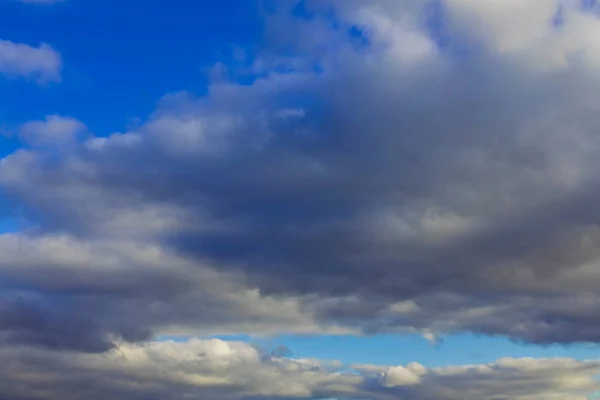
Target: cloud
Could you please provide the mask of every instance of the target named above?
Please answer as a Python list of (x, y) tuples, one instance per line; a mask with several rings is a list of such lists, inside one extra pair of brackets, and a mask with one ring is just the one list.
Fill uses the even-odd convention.
[[(597, 43), (586, 39), (600, 27), (600, 20), (588, 10), (562, 4), (563, 23), (552, 23), (560, 5), (541, 2), (525, 7), (521, 2), (485, 3), (449, 0), (434, 14), (438, 31), (432, 32), (422, 2), (331, 2), (341, 22), (330, 28), (316, 3), (316, 17), (288, 34), (298, 54), (291, 59), (278, 56), (278, 43), (257, 58), (255, 71), (262, 71), (250, 86), (222, 80), (212, 84), (206, 98), (182, 93), (165, 96), (155, 114), (134, 131), (87, 139), (58, 151), (43, 149), (18, 150), (0, 163), (0, 186), (21, 207), (32, 226), (35, 239), (22, 235), (25, 248), (55, 237), (68, 237), (77, 248), (120, 240), (127, 250), (109, 246), (64, 271), (60, 259), (47, 266), (57, 287), (46, 287), (25, 269), (18, 273), (0, 266), (0, 271), (36, 300), (26, 305), (39, 315), (38, 304), (57, 304), (44, 318), (78, 318), (101, 349), (112, 335), (142, 340), (166, 329), (243, 332), (333, 329), (368, 332), (420, 332), (429, 335), (468, 331), (539, 343), (600, 341), (597, 308), (599, 221), (596, 204), (600, 195), (595, 179), (599, 171)], [(190, 272), (208, 268), (221, 280), (251, 297), (231, 298), (219, 293), (216, 312), (211, 299)], [(67, 139), (81, 123), (58, 116), (23, 126), (36, 137)], [(157, 271), (129, 258), (141, 243), (159, 251)], [(83, 266), (101, 262), (106, 256), (121, 266), (100, 272)], [(360, 31), (368, 45), (358, 44), (345, 33), (350, 26)], [(310, 38), (292, 36), (313, 29), (325, 33), (317, 44)], [(295, 68), (271, 71), (264, 66), (289, 64)], [(163, 296), (172, 297), (160, 307), (149, 306)], [(22, 322), (16, 321), (4, 329), (22, 331)], [(502, 17), (518, 10), (522, 15), (514, 21)], [(318, 55), (319, 67), (301, 61)], [(105, 293), (84, 301), (87, 291)], [(186, 262), (185, 274), (171, 267)], [(155, 290), (143, 290), (135, 281), (144, 282)], [(70, 301), (60, 302), (68, 286)], [(96, 314), (93, 324), (82, 316)], [(524, 41), (513, 40), (514, 28)]]
[(6, 40), (0, 40), (0, 73), (4, 74), (10, 77), (21, 77), (43, 83), (60, 81), (61, 77), (62, 61), (60, 54), (47, 44), (43, 43), (36, 47), (20, 43), (16, 43)]
[[(0, 235), (0, 248), (4, 256), (0, 262), (0, 271), (3, 281), (0, 292), (0, 337), (4, 342), (26, 344), (49, 349), (103, 352), (113, 348), (115, 341), (143, 342), (157, 335), (192, 335), (235, 334), (242, 332), (254, 335), (276, 334), (283, 326), (288, 332), (315, 333), (325, 331), (314, 319), (311, 311), (293, 297), (281, 298), (264, 295), (240, 280), (221, 273), (210, 264), (191, 262), (149, 244), (123, 240), (81, 241), (65, 236), (48, 236), (29, 238), (20, 234)], [(330, 325), (330, 333), (348, 332)]]
[[(264, 353), (245, 343), (194, 339), (181, 343), (155, 341), (156, 336), (267, 335), (282, 333), (420, 333), (434, 341), (448, 333), (470, 332), (541, 344), (600, 341), (599, 199), (599, 42), (600, 22), (595, 10), (567, 1), (492, 1), (444, 0), (433, 6), (422, 1), (307, 1), (308, 18), (294, 18), (285, 6), (265, 17), (268, 36), (253, 64), (222, 73), (203, 98), (179, 92), (163, 97), (154, 114), (132, 131), (92, 137), (82, 121), (56, 114), (24, 124), (18, 133), (27, 146), (0, 160), (0, 190), (17, 209), (24, 230), (0, 235), (0, 347), (2, 396), (19, 400), (68, 398), (273, 400), (286, 399), (467, 400), (471, 399), (582, 400), (598, 388), (599, 362), (564, 359), (503, 359), (491, 364), (429, 368), (416, 363), (398, 366), (354, 365), (294, 358), (285, 346)], [(60, 56), (44, 44), (37, 48), (0, 41), (0, 71), (44, 82), (60, 79)], [(236, 84), (236, 74), (243, 74), (245, 84)]]
[[(122, 344), (106, 354), (61, 353), (18, 347), (1, 347), (0, 354), (11, 367), (3, 370), (0, 374), (4, 395), (14, 399), (73, 398), (99, 399), (112, 397), (126, 399), (146, 398), (172, 400), (196, 397), (208, 399), (314, 399), (335, 398), (343, 400), (360, 398), (421, 400), (434, 398), (444, 400), (472, 400), (485, 398), (584, 400), (586, 394), (598, 389), (598, 383), (594, 377), (600, 370), (599, 362), (567, 359), (503, 359), (492, 364), (427, 368), (415, 363), (404, 366), (387, 367), (372, 365), (343, 366), (340, 362), (267, 356), (246, 343), (194, 339), (184, 343), (166, 342), (152, 342), (142, 346)], [(410, 380), (398, 379), (399, 371), (410, 371), (416, 378)]]
[[(274, 43), (256, 58), (252, 85), (219, 80), (211, 85), (208, 95), (199, 99), (184, 93), (168, 95), (141, 128), (104, 137), (91, 137), (61, 148), (22, 149), (0, 161), (0, 188), (21, 210), (31, 226), (24, 233), (0, 236), (4, 263), (0, 260), (2, 331), (7, 342), (99, 353), (114, 348), (118, 341), (144, 342), (158, 333), (177, 332), (185, 334), (307, 332), (419, 332), (429, 335), (469, 331), (537, 343), (598, 342), (599, 265), (598, 162), (598, 42), (590, 39), (600, 27), (598, 17), (589, 10), (566, 3), (480, 2), (449, 0), (433, 11), (421, 2), (329, 1), (339, 21), (331, 27), (322, 2), (313, 4), (315, 16), (277, 38), (290, 41), (296, 54), (290, 59), (279, 54), (282, 43)], [(22, 136), (53, 143), (67, 141), (84, 125), (74, 120), (56, 116), (24, 125)], [(386, 383), (422, 381), (413, 372), (401, 369), (388, 372)], [(286, 29), (283, 10), (274, 29)], [(560, 25), (553, 21), (558, 11), (564, 16)], [(364, 40), (346, 34), (352, 27)]]
[(71, 117), (65, 117), (58, 115), (47, 115), (44, 120), (28, 122), (22, 126), (19, 131), (19, 136), (25, 141), (34, 145), (63, 145), (72, 143), (83, 133), (87, 131), (85, 124)]

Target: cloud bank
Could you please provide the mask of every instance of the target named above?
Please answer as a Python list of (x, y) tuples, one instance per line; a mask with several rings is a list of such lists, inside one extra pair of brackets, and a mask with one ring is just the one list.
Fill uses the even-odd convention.
[(11, 367), (0, 376), (4, 394), (12, 399), (69, 399), (88, 398), (92, 400), (108, 398), (131, 399), (157, 399), (174, 400), (194, 398), (211, 399), (253, 399), (257, 400), (310, 399), (389, 399), (424, 400), (433, 398), (443, 400), (504, 399), (525, 400), (551, 399), (562, 400), (586, 400), (584, 393), (597, 390), (599, 386), (593, 376), (600, 372), (599, 362), (564, 359), (502, 359), (495, 363), (456, 367), (426, 368), (416, 363), (403, 366), (384, 367), (372, 365), (343, 366), (339, 362), (275, 357), (262, 354), (256, 349), (244, 343), (215, 340), (192, 340), (184, 343), (164, 342), (135, 346), (123, 344), (110, 353), (65, 355), (28, 348), (1, 348), (0, 353)]
[[(75, 398), (95, 393), (122, 398), (186, 398), (197, 395), (204, 398), (532, 399), (578, 399), (595, 388), (596, 363), (567, 360), (503, 360), (494, 365), (428, 370), (416, 365), (388, 369), (374, 366), (352, 367), (359, 374), (304, 369), (291, 360), (264, 360), (243, 345), (209, 342), (244, 360), (225, 360), (221, 375), (196, 359), (204, 343), (143, 345), (159, 334), (205, 335), (228, 333), (368, 333), (387, 332), (437, 334), (471, 332), (542, 344), (600, 341), (599, 296), (599, 163), (600, 23), (597, 5), (572, 1), (503, 1), (445, 0), (440, 2), (331, 0), (305, 3), (301, 18), (295, 2), (282, 2), (279, 8), (266, 14), (266, 47), (256, 54), (253, 65), (234, 68), (213, 82), (204, 98), (178, 92), (164, 97), (153, 115), (136, 130), (96, 136), (78, 136), (85, 123), (57, 115), (23, 125), (20, 134), (34, 144), (0, 160), (0, 187), (29, 224), (24, 231), (0, 236), (0, 337), (3, 343), (28, 348), (23, 360), (16, 356), (14, 374), (40, 382), (39, 394), (26, 394), (13, 385), (11, 398), (63, 398), (62, 387), (82, 388)], [(23, 63), (5, 55), (4, 71), (54, 72), (60, 63)], [(110, 370), (109, 387), (90, 386), (91, 378)], [(29, 376), (18, 365), (38, 365), (43, 369)], [(113, 359), (119, 351), (130, 355), (123, 367)], [(4, 43), (13, 53), (39, 51)], [(75, 375), (53, 375), (57, 365)], [(157, 380), (161, 365), (173, 366)], [(1, 379), (20, 381), (6, 373)]]

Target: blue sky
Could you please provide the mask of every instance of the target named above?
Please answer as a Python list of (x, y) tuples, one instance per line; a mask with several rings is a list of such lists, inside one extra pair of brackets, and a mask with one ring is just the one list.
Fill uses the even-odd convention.
[[(416, 360), (428, 367), (439, 367), (491, 363), (504, 357), (520, 358), (524, 357), (543, 358), (564, 357), (582, 360), (599, 358), (600, 348), (594, 344), (565, 346), (561, 345), (539, 346), (519, 343), (505, 339), (468, 334), (451, 335), (441, 338), (438, 343), (433, 343), (419, 335), (384, 334), (371, 336), (337, 335), (285, 335), (269, 337), (250, 337), (246, 335), (222, 336), (213, 336), (220, 339), (244, 341), (265, 349), (286, 346), (293, 356), (330, 360), (336, 360), (349, 364), (405, 365)], [(188, 337), (172, 337), (166, 336), (159, 340), (187, 341)]]
[(19, 81), (2, 79), (0, 95), (3, 106), (0, 115), (5, 125), (11, 126), (52, 113), (72, 115), (86, 122), (91, 130), (100, 134), (122, 130), (138, 118), (145, 118), (154, 110), (156, 103), (164, 94), (184, 90), (200, 94), (206, 90), (207, 80), (202, 69), (231, 57), (234, 47), (252, 49), (259, 42), (261, 24), (256, 3), (231, 0), (212, 2), (201, 2), (186, 0), (175, 0), (166, 8), (161, 0), (141, 2), (112, 0), (103, 2), (86, 1), (41, 5), (34, 7), (14, 1), (2, 1), (0, 19), (4, 39), (36, 45), (43, 41), (51, 45), (62, 54), (64, 62), (63, 81), (59, 84), (50, 84), (43, 88), (23, 84)]
[[(78, 354), (89, 356), (90, 377), (119, 350), (158, 369), (185, 370), (193, 355), (209, 369), (240, 362), (245, 366), (230, 372), (252, 387), (278, 386), (254, 375), (253, 369), (288, 374), (302, 357), (370, 366), (358, 372), (360, 382), (341, 380), (339, 393), (315, 378), (314, 386), (289, 385), (307, 400), (353, 394), (375, 400), (397, 398), (420, 400), (443, 393), (445, 381), (428, 368), (447, 367), (462, 388), (488, 366), (461, 375), (453, 366), (489, 363), (500, 381), (515, 379), (515, 394), (500, 393), (508, 399), (522, 400), (518, 376), (531, 380), (531, 396), (570, 395), (571, 386), (551, 387), (546, 371), (558, 371), (582, 384), (579, 394), (595, 388), (588, 375), (600, 373), (600, 329), (596, 311), (600, 302), (600, 243), (596, 173), (600, 173), (597, 110), (600, 25), (597, 2), (439, 0), (430, 2), (343, 1), (165, 0), (0, 0), (0, 357), (12, 357), (29, 372), (36, 368), (11, 350), (13, 344), (32, 354), (49, 349), (58, 368), (80, 368)], [(272, 399), (272, 392), (206, 392), (194, 387), (190, 394), (228, 399)], [(280, 346), (290, 348), (291, 357), (259, 364), (253, 352)], [(531, 367), (531, 359), (565, 358), (550, 369)], [(233, 76), (214, 77), (218, 65), (231, 68)], [(38, 400), (15, 386), (8, 395)], [(0, 398), (4, 381), (18, 381), (0, 372)], [(178, 93), (177, 101), (168, 105), (160, 99)], [(432, 343), (424, 337), (435, 330), (440, 342)], [(94, 388), (98, 399), (121, 391), (107, 392)], [(500, 396), (483, 388), (478, 396)], [(181, 330), (186, 336), (167, 336)]]
[(0, 219), (0, 232), (4, 233), (8, 233), (17, 231), (17, 225), (14, 219), (8, 217)]

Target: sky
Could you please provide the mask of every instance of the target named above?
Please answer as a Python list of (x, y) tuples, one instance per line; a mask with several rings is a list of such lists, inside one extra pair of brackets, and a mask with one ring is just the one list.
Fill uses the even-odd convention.
[(20, 400), (106, 399), (217, 400), (589, 400), (600, 394), (600, 214), (598, 210), (600, 161), (600, 5), (591, 0), (0, 0), (0, 359), (10, 367), (0, 369), (0, 398)]

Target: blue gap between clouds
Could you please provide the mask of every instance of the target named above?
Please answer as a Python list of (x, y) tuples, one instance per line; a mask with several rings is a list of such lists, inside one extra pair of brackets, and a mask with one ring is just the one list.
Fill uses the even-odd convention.
[[(210, 336), (217, 339), (239, 341), (256, 345), (261, 349), (269, 350), (284, 346), (290, 349), (292, 357), (303, 358), (315, 358), (325, 360), (336, 360), (350, 364), (405, 365), (411, 362), (418, 362), (428, 367), (490, 363), (505, 357), (520, 358), (524, 357), (543, 358), (563, 357), (579, 359), (587, 359), (600, 358), (600, 347), (595, 345), (561, 345), (541, 346), (516, 343), (508, 339), (500, 337), (487, 337), (468, 334), (448, 335), (439, 344), (433, 345), (420, 335), (402, 335), (388, 334), (363, 337), (352, 336), (314, 335), (284, 335), (267, 338), (257, 338), (246, 335), (228, 336)], [(160, 341), (171, 340), (184, 343), (189, 338), (160, 336), (156, 339)]]

